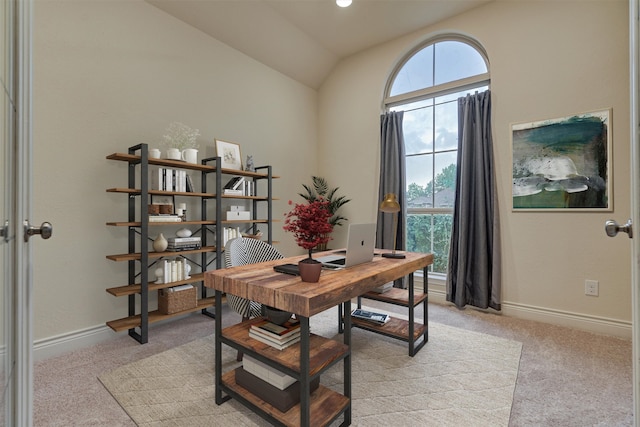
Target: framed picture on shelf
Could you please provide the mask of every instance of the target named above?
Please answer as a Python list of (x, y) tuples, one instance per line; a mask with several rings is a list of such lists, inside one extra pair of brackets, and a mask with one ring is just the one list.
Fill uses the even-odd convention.
[(160, 210), (160, 214), (173, 214), (175, 210), (175, 197), (172, 195), (151, 195), (151, 205), (161, 205)]
[(242, 162), (241, 158), (240, 145), (235, 143), (215, 139), (216, 149), (216, 153), (221, 159), (221, 167), (227, 169), (242, 170)]

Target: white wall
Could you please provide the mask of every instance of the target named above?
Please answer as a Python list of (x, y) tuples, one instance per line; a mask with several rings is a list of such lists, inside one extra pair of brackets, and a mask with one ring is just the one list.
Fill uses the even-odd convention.
[[(623, 223), (630, 215), (628, 8), (626, 0), (576, 1), (503, 1), (499, 0), (418, 32), (360, 53), (342, 61), (319, 90), (320, 173), (342, 188), (354, 202), (345, 206), (345, 215), (351, 220), (362, 221), (375, 219), (379, 156), (379, 118), (385, 84), (393, 67), (406, 52), (435, 34), (453, 32), (471, 35), (484, 46), (489, 56), (492, 80), (493, 130), (501, 221), (503, 261), (503, 311), (508, 314), (539, 319), (625, 335), (630, 335), (631, 304), (630, 299), (630, 242), (626, 237), (606, 238), (603, 229), (604, 221), (611, 217)], [(564, 116), (605, 108), (613, 108), (613, 212), (603, 213), (547, 212), (511, 212), (511, 155), (510, 124)], [(584, 294), (584, 279), (600, 281), (600, 297), (589, 297)], [(436, 294), (444, 288), (433, 285)]]
[[(104, 159), (109, 153), (126, 152), (128, 147), (142, 142), (155, 143), (171, 121), (180, 121), (200, 130), (201, 155), (214, 156), (213, 139), (218, 138), (240, 143), (243, 156), (253, 154), (256, 165), (271, 164), (279, 178), (273, 187), (277, 198), (273, 214), (279, 220), (287, 209), (286, 200), (294, 197), (316, 169), (317, 121), (317, 93), (236, 51), (142, 1), (66, 1), (36, 0), (34, 11), (34, 166), (35, 170), (33, 224), (49, 220), (54, 226), (54, 238), (34, 244), (35, 341), (53, 342), (70, 334), (101, 328), (107, 321), (127, 316), (127, 298), (114, 298), (104, 289), (127, 284), (127, 264), (106, 260), (105, 255), (127, 252), (127, 229), (104, 226), (106, 222), (126, 220), (126, 195), (105, 193), (110, 187), (126, 187), (127, 164)], [(290, 235), (285, 236), (280, 223), (274, 225), (275, 239), (281, 241), (279, 248), (288, 255), (297, 250)]]

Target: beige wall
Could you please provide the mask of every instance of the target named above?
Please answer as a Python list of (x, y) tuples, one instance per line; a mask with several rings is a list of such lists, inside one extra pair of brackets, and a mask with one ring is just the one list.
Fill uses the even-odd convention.
[[(379, 122), (384, 85), (396, 61), (417, 44), (434, 34), (455, 30), (477, 38), (487, 50), (491, 64), (494, 111), (494, 130), (503, 236), (504, 313), (522, 316), (541, 316), (561, 324), (577, 318), (583, 324), (628, 327), (630, 319), (630, 245), (627, 238), (606, 239), (602, 222), (610, 217), (623, 221), (629, 216), (629, 171), (627, 2), (623, 0), (583, 2), (497, 2), (346, 59), (339, 64), (318, 93), (295, 82), (141, 1), (64, 1), (36, 0), (34, 27), (34, 195), (33, 224), (46, 220), (54, 223), (54, 238), (34, 244), (35, 339), (44, 344), (102, 330), (105, 321), (126, 315), (126, 300), (106, 294), (105, 288), (126, 284), (126, 265), (106, 260), (104, 255), (126, 252), (126, 230), (106, 227), (104, 222), (124, 219), (126, 196), (107, 194), (104, 189), (126, 185), (126, 165), (105, 160), (105, 156), (138, 143), (157, 141), (170, 121), (179, 120), (201, 130), (201, 154), (214, 155), (212, 140), (217, 137), (241, 143), (243, 155), (253, 154), (257, 164), (272, 164), (277, 175), (275, 217), (280, 217), (312, 173), (319, 172), (353, 201), (344, 207), (351, 222), (375, 221), (377, 201)], [(610, 213), (512, 213), (510, 209), (510, 123), (542, 119), (609, 107), (613, 108), (614, 211)], [(281, 232), (281, 222), (273, 227), (285, 255), (298, 252), (290, 236)], [(600, 280), (600, 297), (584, 296), (584, 279)], [(342, 243), (345, 230), (340, 229), (337, 241)], [(433, 282), (434, 295), (443, 289)]]
[[(48, 241), (36, 241), (33, 247), (34, 260), (35, 339), (41, 340), (103, 326), (106, 321), (126, 316), (127, 300), (108, 295), (105, 288), (126, 285), (127, 264), (106, 260), (105, 255), (127, 252), (127, 229), (104, 226), (106, 221), (126, 220), (126, 196), (104, 192), (108, 187), (126, 187), (126, 165), (104, 159), (110, 153), (123, 152), (136, 143), (158, 141), (171, 120), (180, 121), (200, 130), (201, 154), (214, 155), (213, 139), (217, 137), (240, 143), (243, 155), (252, 154), (257, 165), (272, 164), (280, 177), (273, 189), (278, 199), (273, 214), (279, 219), (287, 208), (286, 201), (297, 193), (316, 168), (317, 102), (316, 92), (266, 67), (142, 1), (36, 1), (34, 11), (34, 165), (35, 169), (33, 222), (50, 221), (54, 226), (54, 237)], [(297, 250), (292, 239), (286, 239), (280, 225), (275, 224), (275, 239), (285, 242), (279, 247), (286, 253)]]
[[(620, 328), (623, 335), (628, 334), (631, 316), (630, 287), (630, 241), (624, 237), (609, 240), (603, 232), (604, 221), (611, 217), (623, 223), (630, 215), (628, 8), (626, 0), (597, 1), (497, 1), (413, 34), (360, 53), (341, 62), (319, 90), (320, 173), (331, 178), (354, 202), (346, 206), (346, 216), (355, 221), (375, 220), (379, 156), (379, 116), (385, 83), (396, 62), (408, 51), (433, 35), (450, 32), (466, 34), (478, 40), (488, 52), (492, 77), (493, 129), (502, 235), (503, 311), (508, 314), (568, 324), (597, 331)], [(613, 108), (613, 212), (603, 213), (548, 212), (540, 213), (511, 212), (511, 157), (510, 124), (563, 116), (606, 108)], [(584, 279), (600, 281), (600, 297), (589, 297), (584, 294)], [(434, 295), (444, 290), (433, 282)]]

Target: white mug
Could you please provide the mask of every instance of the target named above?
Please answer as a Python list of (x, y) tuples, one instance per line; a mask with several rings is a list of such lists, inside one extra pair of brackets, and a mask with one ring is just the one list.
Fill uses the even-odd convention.
[(182, 160), (187, 161), (185, 162), (189, 163), (197, 164), (197, 156), (198, 150), (196, 149), (190, 148), (188, 149), (184, 149), (181, 154)]
[(161, 152), (159, 149), (153, 148), (148, 151), (149, 158), (160, 158), (161, 154)]
[(167, 159), (176, 160), (182, 160), (181, 153), (179, 149), (175, 148), (171, 148), (167, 150)]

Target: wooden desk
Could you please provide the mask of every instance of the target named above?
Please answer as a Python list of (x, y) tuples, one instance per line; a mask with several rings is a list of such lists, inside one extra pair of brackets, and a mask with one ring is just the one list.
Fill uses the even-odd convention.
[[(220, 404), (232, 397), (244, 404), (272, 423), (293, 426), (328, 425), (344, 413), (343, 426), (351, 424), (351, 316), (344, 316), (344, 331), (342, 343), (309, 333), (309, 317), (340, 304), (345, 313), (351, 313), (351, 300), (383, 284), (408, 275), (412, 283), (414, 271), (423, 269), (426, 278), (426, 269), (433, 261), (433, 254), (407, 253), (405, 259), (395, 259), (376, 257), (372, 262), (340, 270), (323, 270), (319, 283), (303, 283), (299, 277), (274, 272), (273, 266), (286, 263), (296, 263), (305, 256), (294, 257), (262, 263), (205, 272), (205, 286), (215, 289), (216, 314), (222, 313), (222, 293), (229, 293), (296, 314), (301, 324), (301, 342), (281, 351), (250, 338), (247, 333), (252, 320), (222, 330), (221, 321), (215, 321), (215, 359), (216, 403)], [(300, 403), (284, 414), (236, 384), (234, 371), (222, 374), (222, 344), (233, 347), (299, 380), (301, 397)], [(343, 360), (344, 374), (344, 386), (343, 395), (322, 386), (311, 395), (309, 383), (327, 369)]]

